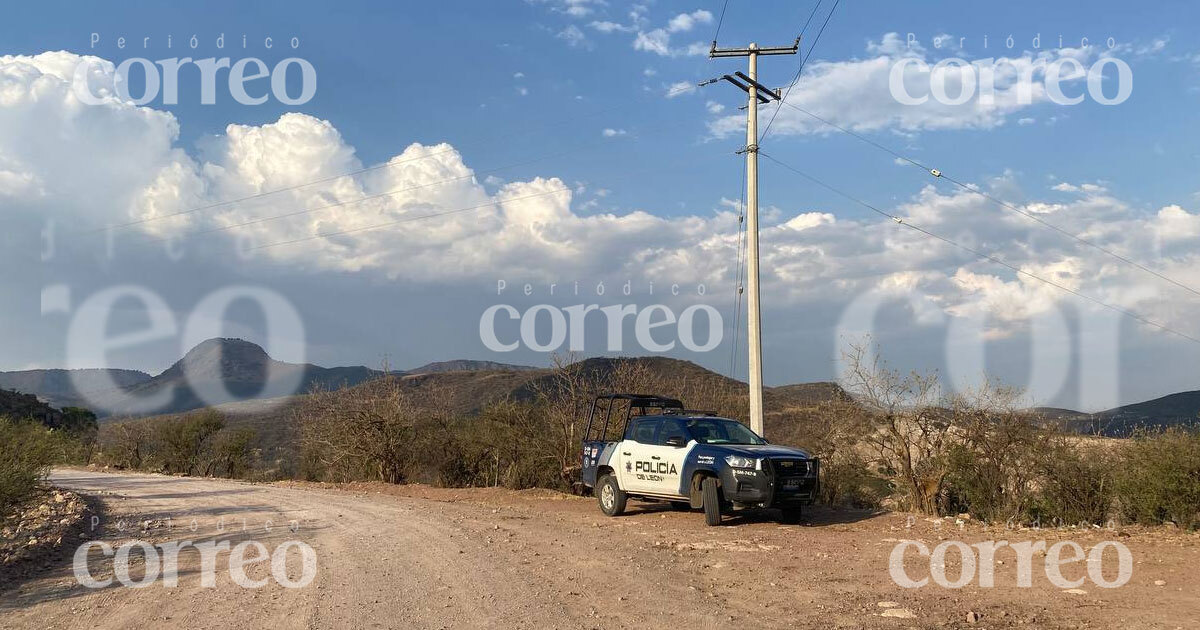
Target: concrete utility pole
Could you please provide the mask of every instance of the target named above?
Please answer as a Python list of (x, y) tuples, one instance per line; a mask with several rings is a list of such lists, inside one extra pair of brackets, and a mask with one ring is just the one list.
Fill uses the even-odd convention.
[(761, 328), (759, 279), (758, 206), (758, 143), (757, 112), (758, 104), (781, 99), (780, 93), (764, 86), (757, 81), (757, 65), (759, 55), (797, 54), (800, 38), (790, 47), (778, 47), (760, 48), (755, 42), (742, 49), (718, 49), (715, 40), (710, 50), (710, 58), (749, 57), (748, 75), (738, 72), (720, 77), (746, 92), (748, 96), (747, 115), (746, 146), (741, 151), (746, 157), (747, 191), (747, 265), (749, 380), (750, 421), (752, 430), (764, 436)]

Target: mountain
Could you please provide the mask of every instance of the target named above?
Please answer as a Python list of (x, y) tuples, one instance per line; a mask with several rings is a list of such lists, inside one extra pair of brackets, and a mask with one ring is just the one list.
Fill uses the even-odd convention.
[[(381, 376), (382, 372), (359, 366), (326, 368), (310, 364), (293, 364), (274, 360), (258, 345), (239, 339), (215, 338), (202, 342), (162, 373), (142, 383), (127, 388), (124, 393), (137, 398), (161, 397), (166, 403), (155, 408), (154, 413), (175, 413), (208, 406), (249, 399), (274, 398), (306, 393), (314, 389), (338, 389)], [(138, 414), (138, 409), (123, 403), (103, 405), (106, 415)]]
[[(475, 414), (490, 403), (503, 399), (530, 400), (540, 391), (549, 391), (557, 385), (557, 376), (554, 370), (545, 368), (421, 372), (419, 368), (403, 375), (401, 383), (418, 397), (427, 396), (435, 399), (439, 407), (456, 414)], [(741, 394), (745, 392), (746, 384), (685, 360), (663, 357), (598, 357), (581, 360), (574, 365), (582, 381), (593, 384), (606, 382), (623, 367), (634, 367), (643, 371), (641, 380), (670, 388), (683, 387), (683, 404), (698, 404), (685, 394), (691, 388), (713, 388)], [(825, 401), (850, 399), (835, 383), (809, 383), (765, 388), (764, 403), (768, 410), (780, 411), (789, 408), (813, 406)], [(642, 391), (637, 393), (657, 394), (661, 391)]]
[(47, 425), (52, 425), (55, 419), (61, 417), (61, 412), (52, 408), (47, 404), (39, 400), (36, 396), (8, 390), (0, 389), (0, 417), (6, 417), (14, 419), (32, 419)]
[(1189, 426), (1200, 424), (1200, 391), (1190, 391), (1172, 394), (1155, 399), (1123, 406), (1096, 413), (1087, 413), (1066, 409), (1047, 407), (1038, 407), (1030, 410), (1047, 420), (1061, 423), (1070, 429), (1081, 433), (1101, 435), (1108, 437), (1126, 437), (1140, 429), (1152, 430), (1176, 426)]
[(44, 402), (59, 408), (70, 406), (88, 407), (87, 398), (92, 395), (112, 389), (113, 383), (118, 388), (126, 388), (141, 384), (151, 379), (150, 375), (140, 371), (117, 369), (84, 369), (76, 370), (54, 369), (0, 372), (0, 389), (7, 389), (34, 395)]
[[(382, 375), (382, 372), (359, 366), (326, 368), (310, 364), (294, 364), (273, 360), (260, 346), (243, 340), (216, 338), (202, 342), (162, 373), (152, 377), (145, 373), (126, 370), (42, 370), (0, 373), (0, 386), (33, 395), (57, 407), (79, 406), (91, 409), (99, 416), (162, 414), (177, 413), (207, 406), (248, 399), (273, 398), (309, 392), (315, 388), (334, 389), (355, 385)], [(119, 385), (117, 389), (105, 388), (99, 384), (107, 374)], [(139, 400), (155, 400), (153, 408), (137, 404)]]
[(488, 361), (458, 359), (453, 360), (429, 363), (417, 368), (407, 371), (406, 374), (421, 374), (447, 372), (493, 371), (529, 371), (539, 369), (535, 367)]
[(1087, 420), (1100, 432), (1107, 435), (1126, 435), (1141, 428), (1149, 429), (1176, 426), (1187, 426), (1197, 424), (1200, 419), (1200, 391), (1189, 391), (1172, 394), (1148, 401), (1123, 406), (1091, 415)]

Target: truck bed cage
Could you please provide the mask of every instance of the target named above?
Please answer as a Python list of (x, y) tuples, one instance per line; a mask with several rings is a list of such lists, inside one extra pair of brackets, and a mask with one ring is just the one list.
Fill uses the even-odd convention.
[[(613, 408), (622, 402), (626, 402), (620, 435), (623, 436), (632, 417), (650, 415), (684, 413), (683, 403), (676, 399), (644, 394), (613, 393), (600, 395), (593, 400), (584, 434), (584, 440), (608, 440), (609, 427), (613, 419)], [(597, 425), (597, 411), (603, 402), (603, 424)], [(649, 413), (654, 410), (658, 410), (658, 414)], [(593, 428), (599, 429), (593, 434)]]

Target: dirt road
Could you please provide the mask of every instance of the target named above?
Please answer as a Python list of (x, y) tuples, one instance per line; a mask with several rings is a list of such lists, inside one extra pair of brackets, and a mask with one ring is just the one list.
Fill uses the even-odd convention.
[[(144, 588), (85, 588), (72, 576), (70, 556), (0, 596), (0, 627), (25, 628), (346, 628), (616, 628), (620, 627), (875, 628), (947, 627), (1104, 628), (1195, 628), (1200, 622), (1200, 537), (1166, 530), (1010, 530), (889, 515), (814, 511), (802, 526), (778, 526), (767, 513), (729, 520), (725, 527), (705, 528), (700, 515), (633, 503), (630, 515), (604, 518), (590, 500), (541, 491), (456, 490), (365, 484), (331, 488), (308, 484), (255, 485), (229, 481), (65, 470), (54, 473), (53, 483), (98, 498), (104, 517), (92, 536), (114, 547), (135, 538), (156, 544), (181, 540), (260, 541), (270, 552), (286, 540), (302, 540), (316, 552), (316, 576), (308, 587), (288, 589), (271, 580), (257, 590), (236, 585), (228, 570), (228, 553), (217, 558), (214, 588), (201, 587), (201, 555), (193, 549), (181, 552), (178, 586), (169, 589), (159, 581)], [(1086, 549), (1105, 539), (1127, 544), (1134, 562), (1132, 577), (1122, 588), (1103, 589), (1088, 581), (1072, 593), (1051, 584), (1043, 569), (1044, 555), (1035, 557), (1032, 587), (1017, 587), (1017, 561), (998, 550), (994, 587), (943, 588), (931, 583), (915, 590), (898, 587), (889, 574), (889, 554), (900, 539), (922, 540), (931, 550), (944, 540), (1076, 541)], [(113, 576), (112, 560), (95, 551), (87, 566), (97, 581)], [(910, 551), (904, 563), (912, 579), (930, 576), (930, 560)], [(1106, 554), (1102, 568), (1110, 580), (1118, 574), (1116, 553)], [(249, 578), (271, 577), (269, 562), (246, 568)], [(950, 553), (945, 565), (951, 580), (959, 575), (958, 555)], [(1062, 568), (1067, 579), (1085, 575), (1083, 562)], [(298, 553), (287, 566), (289, 580), (302, 576)], [(129, 576), (138, 579), (141, 569), (136, 563)]]

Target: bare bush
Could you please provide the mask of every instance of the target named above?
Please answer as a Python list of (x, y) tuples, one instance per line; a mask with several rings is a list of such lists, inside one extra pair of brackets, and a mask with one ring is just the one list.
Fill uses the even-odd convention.
[(872, 415), (873, 429), (864, 440), (882, 471), (895, 480), (911, 508), (927, 514), (937, 514), (938, 503), (948, 471), (948, 454), (957, 437), (949, 410), (939, 405), (940, 397), (937, 375), (912, 372), (905, 375), (889, 368), (867, 342), (853, 343), (846, 353), (847, 371), (844, 377), (845, 386)]
[(389, 375), (359, 387), (338, 392), (313, 391), (294, 412), (300, 426), (301, 446), (311, 464), (318, 466), (323, 477), (341, 481), (372, 479), (393, 483), (404, 482), (415, 452), (419, 420), (430, 415), (430, 410), (418, 407), (396, 377)]

